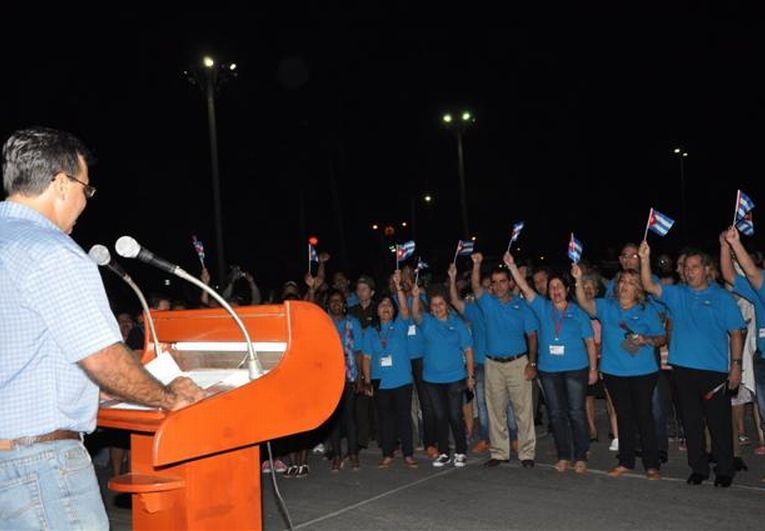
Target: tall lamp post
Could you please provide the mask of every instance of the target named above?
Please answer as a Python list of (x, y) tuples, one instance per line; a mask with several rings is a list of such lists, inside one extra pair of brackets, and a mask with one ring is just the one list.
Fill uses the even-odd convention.
[(681, 148), (677, 146), (674, 150), (675, 155), (678, 157), (680, 165), (680, 176), (681, 198), (681, 208), (682, 232), (684, 237), (687, 233), (686, 200), (685, 189), (685, 181), (684, 160), (689, 154)]
[(463, 111), (458, 117), (449, 113), (443, 115), (442, 120), (446, 127), (454, 132), (457, 139), (459, 183), (459, 185), (462, 225), (463, 238), (467, 239), (470, 235), (468, 217), (464, 163), (463, 149), (462, 140), (463, 134), (471, 124), (475, 122), (475, 118), (469, 111)]
[(222, 83), (238, 75), (236, 63), (218, 64), (209, 55), (202, 58), (202, 66), (197, 66), (183, 72), (191, 84), (199, 86), (203, 91), (205, 96), (207, 107), (211, 162), (214, 216), (217, 262), (219, 285), (223, 285), (226, 273), (225, 268), (220, 181), (216, 119), (215, 104), (215, 98), (216, 92)]

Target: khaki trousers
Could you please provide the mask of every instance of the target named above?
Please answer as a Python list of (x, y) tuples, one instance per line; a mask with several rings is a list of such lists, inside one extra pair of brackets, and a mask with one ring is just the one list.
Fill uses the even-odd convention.
[(487, 358), (485, 364), (485, 390), (489, 421), (489, 433), (491, 458), (505, 460), (510, 459), (510, 444), (507, 426), (507, 403), (511, 400), (516, 417), (518, 432), (518, 456), (520, 460), (535, 459), (535, 448), (536, 440), (534, 422), (532, 392), (532, 381), (526, 380), (525, 373), (528, 357), (524, 356), (510, 362), (500, 363)]

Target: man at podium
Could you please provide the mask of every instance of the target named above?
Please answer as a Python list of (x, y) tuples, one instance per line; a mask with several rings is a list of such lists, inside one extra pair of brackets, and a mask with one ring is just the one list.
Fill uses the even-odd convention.
[(97, 266), (69, 235), (77, 219), (95, 193), (88, 174), (90, 153), (78, 139), (66, 132), (37, 127), (15, 132), (3, 146), (3, 185), (8, 198), (0, 204), (0, 390), (0, 509), (3, 528), (108, 529), (109, 524), (89, 455), (82, 444), (82, 434), (95, 430), (100, 388), (125, 400), (172, 411), (202, 399), (205, 393), (187, 378), (178, 378), (166, 387), (152, 377), (126, 348), (106, 296)]

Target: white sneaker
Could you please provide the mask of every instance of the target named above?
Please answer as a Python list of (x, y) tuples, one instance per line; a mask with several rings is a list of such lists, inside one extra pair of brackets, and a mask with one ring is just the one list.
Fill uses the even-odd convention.
[(463, 454), (457, 453), (454, 456), (454, 463), (453, 463), (455, 467), (462, 467), (466, 466), (467, 455)]
[(315, 454), (324, 454), (325, 452), (325, 447), (323, 443), (319, 443), (313, 448), (312, 452)]
[(449, 463), (450, 463), (451, 460), (448, 454), (440, 454), (434, 459), (432, 463), (434, 467), (442, 467)]
[(615, 452), (619, 450), (619, 442), (618, 437), (612, 440), (610, 446), (609, 445), (609, 450)]

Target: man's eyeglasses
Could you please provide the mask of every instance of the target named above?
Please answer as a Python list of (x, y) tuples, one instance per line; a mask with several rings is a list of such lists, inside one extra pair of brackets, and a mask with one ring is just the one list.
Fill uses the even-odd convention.
[(635, 259), (639, 258), (639, 255), (637, 253), (633, 253), (631, 254), (622, 254), (621, 253), (620, 258), (625, 259), (631, 259), (629, 258)]
[(71, 175), (65, 173), (65, 176), (69, 179), (78, 183), (82, 185), (85, 196), (88, 199), (92, 198), (96, 192), (96, 188), (82, 181)]

